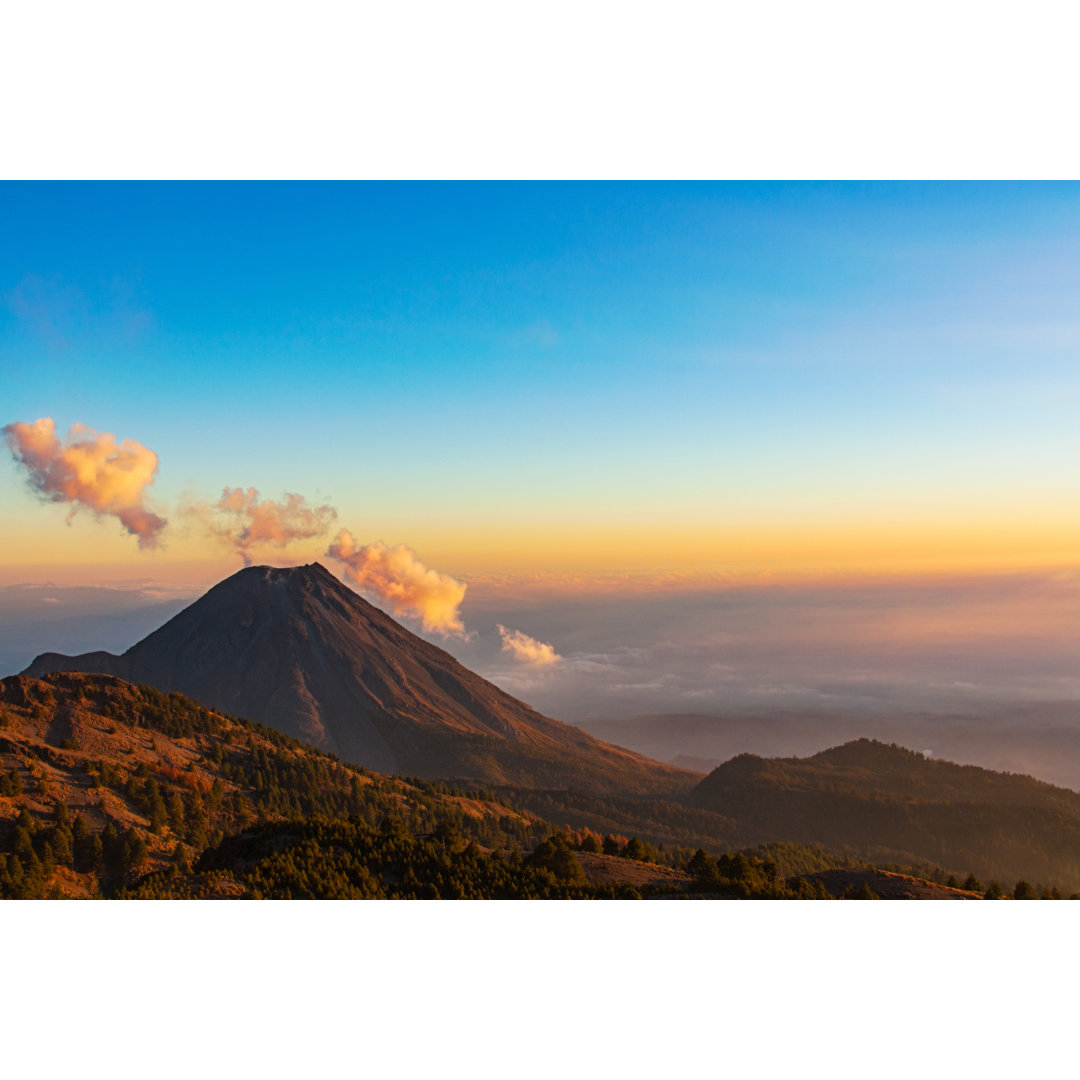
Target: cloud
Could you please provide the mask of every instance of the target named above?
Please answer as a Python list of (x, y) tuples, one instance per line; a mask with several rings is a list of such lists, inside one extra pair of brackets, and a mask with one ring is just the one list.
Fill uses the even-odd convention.
[(204, 518), (211, 533), (232, 547), (248, 566), (252, 564), (251, 548), (269, 546), (283, 549), (293, 542), (323, 535), (338, 515), (331, 505), (311, 506), (303, 495), (287, 492), (280, 501), (261, 499), (257, 488), (226, 488), (215, 504), (195, 508), (195, 513)]
[(511, 630), (501, 624), (496, 624), (502, 640), (502, 651), (511, 653), (515, 659), (536, 666), (547, 666), (555, 663), (561, 659), (551, 644), (541, 642), (517, 630)]
[(467, 636), (459, 609), (468, 587), (450, 576), (425, 567), (410, 548), (404, 545), (389, 547), (380, 541), (359, 547), (349, 530), (340, 530), (327, 552), (327, 556), (345, 563), (345, 575), (363, 590), (373, 594), (389, 604), (394, 615), (420, 618), (425, 631), (449, 635)]
[(55, 422), (46, 416), (31, 424), (18, 422), (3, 427), (4, 437), (17, 462), (25, 469), (30, 487), (46, 501), (72, 503), (72, 514), (83, 506), (96, 514), (116, 517), (130, 534), (136, 536), (141, 548), (154, 548), (167, 521), (146, 509), (143, 503), (147, 487), (153, 482), (158, 466), (158, 456), (135, 440), (126, 439), (118, 444), (113, 433), (100, 434), (83, 424), (74, 424), (63, 441), (57, 436)]

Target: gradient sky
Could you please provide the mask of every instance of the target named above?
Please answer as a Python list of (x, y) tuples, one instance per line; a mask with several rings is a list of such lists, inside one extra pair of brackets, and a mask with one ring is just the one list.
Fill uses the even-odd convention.
[[(216, 498), (227, 484), (330, 501), (359, 540), (410, 544), (427, 564), (467, 578), (529, 574), (921, 572), (1076, 565), (1080, 550), (1080, 187), (1074, 184), (6, 184), (0, 185), (0, 425), (51, 416), (63, 430), (76, 421), (144, 443), (161, 457), (149, 504), (166, 515), (183, 498)], [(0, 473), (0, 582), (134, 578), (211, 581), (240, 564), (179, 523), (161, 551), (143, 553), (113, 520), (65, 522), (67, 508), (35, 500), (8, 457)], [(297, 546), (296, 561), (322, 554), (323, 541)]]

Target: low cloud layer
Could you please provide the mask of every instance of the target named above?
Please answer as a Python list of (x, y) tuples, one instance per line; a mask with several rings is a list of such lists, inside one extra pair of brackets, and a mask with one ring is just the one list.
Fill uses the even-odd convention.
[(359, 546), (349, 530), (340, 530), (326, 554), (344, 564), (346, 577), (361, 589), (388, 603), (394, 615), (419, 618), (425, 631), (465, 637), (465, 628), (459, 610), (466, 593), (466, 585), (450, 576), (426, 567), (406, 545), (390, 547), (381, 542)]
[[(564, 720), (625, 719), (646, 714), (774, 715), (786, 710), (832, 717), (925, 713), (983, 713), (986, 708), (1016, 701), (1080, 701), (1080, 573), (1044, 573), (917, 579), (809, 581), (801, 584), (732, 586), (695, 591), (584, 592), (574, 596), (557, 589), (516, 595), (502, 586), (471, 582), (466, 618), (480, 632), (476, 643), (451, 649), (466, 664), (546, 714)], [(544, 667), (521, 663), (496, 644), (499, 625), (527, 626), (539, 641), (558, 641), (561, 662)], [(1080, 704), (1070, 705), (1080, 726)], [(931, 740), (915, 748), (936, 748)]]
[(245, 567), (252, 564), (252, 548), (271, 547), (283, 549), (295, 541), (315, 538), (326, 533), (338, 514), (331, 505), (312, 506), (303, 495), (287, 492), (280, 501), (262, 499), (256, 488), (226, 488), (220, 499), (209, 507), (201, 507), (195, 512), (205, 517), (210, 533), (227, 544), (243, 559)]
[(502, 651), (509, 653), (517, 660), (536, 666), (544, 667), (555, 663), (561, 659), (551, 644), (539, 641), (520, 631), (509, 629), (500, 623), (496, 625), (502, 641)]
[(47, 416), (32, 423), (15, 422), (3, 428), (5, 440), (16, 460), (25, 471), (29, 486), (46, 501), (71, 504), (73, 513), (83, 507), (97, 515), (115, 517), (131, 535), (137, 537), (140, 548), (154, 548), (167, 521), (147, 509), (144, 503), (147, 488), (153, 482), (158, 466), (157, 454), (131, 438), (118, 442), (112, 433), (99, 433), (82, 424), (74, 425), (63, 440), (57, 435), (55, 422)]
[(22, 585), (0, 586), (0, 678), (22, 671), (40, 652), (55, 651), (71, 655), (98, 650), (120, 653), (156, 629), (190, 603), (201, 591), (190, 587), (146, 583), (106, 586)]

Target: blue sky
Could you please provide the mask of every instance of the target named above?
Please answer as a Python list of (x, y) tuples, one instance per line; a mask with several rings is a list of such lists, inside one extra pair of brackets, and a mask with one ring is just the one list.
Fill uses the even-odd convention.
[[(986, 531), (1000, 512), (1076, 518), (1077, 381), (1080, 186), (1064, 184), (7, 184), (0, 187), (0, 347), (5, 423), (52, 415), (62, 429), (77, 421), (145, 443), (162, 459), (154, 494), (167, 503), (190, 491), (215, 496), (227, 483), (329, 498), (362, 533), (423, 544), (460, 562), (472, 536), (502, 527), (504, 547), (542, 526), (566, 546), (588, 531), (835, 528), (899, 518)], [(35, 510), (12, 476), (0, 491), (0, 509), (27, 522)], [(642, 557), (612, 550), (611, 566)]]

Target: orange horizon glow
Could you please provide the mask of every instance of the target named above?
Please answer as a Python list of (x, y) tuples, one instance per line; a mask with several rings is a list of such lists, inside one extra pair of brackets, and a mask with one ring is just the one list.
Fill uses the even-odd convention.
[[(1080, 568), (1080, 520), (1054, 522), (1020, 517), (1011, 521), (898, 526), (866, 522), (841, 525), (803, 525), (731, 528), (619, 527), (477, 528), (412, 525), (406, 540), (428, 567), (477, 583), (549, 582), (584, 589), (610, 582), (652, 581), (655, 585), (709, 581), (796, 580), (823, 578), (983, 574)], [(200, 587), (225, 577), (241, 567), (241, 559), (211, 547), (194, 535), (174, 537), (163, 550), (139, 552), (127, 537), (85, 517), (68, 527), (30, 528), (21, 522), (8, 529), (0, 561), (0, 585), (42, 581), (88, 584), (129, 580), (152, 580)], [(326, 539), (295, 544), (286, 551), (253, 549), (252, 561), (279, 566), (320, 561), (340, 575), (342, 566), (326, 555)]]

